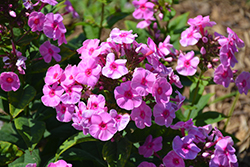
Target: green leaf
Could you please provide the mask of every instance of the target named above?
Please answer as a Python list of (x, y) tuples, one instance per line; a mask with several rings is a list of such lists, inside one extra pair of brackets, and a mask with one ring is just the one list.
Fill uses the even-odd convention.
[(16, 44), (20, 46), (25, 46), (30, 44), (30, 42), (37, 40), (39, 37), (40, 36), (35, 33), (30, 33), (32, 34), (29, 34), (25, 36), (21, 39), (20, 38)]
[(112, 2), (112, 0), (96, 0), (98, 1), (105, 4), (106, 5)]
[(139, 37), (135, 40), (139, 43), (146, 43), (147, 41), (147, 37), (149, 36), (145, 29), (140, 29), (136, 28), (137, 24), (136, 22), (128, 20), (125, 20), (124, 22), (127, 29), (129, 30), (133, 30), (133, 34), (137, 34), (138, 36)]
[(23, 117), (19, 117), (14, 120), (14, 122), (15, 126), (18, 132), (22, 137), (30, 151), (34, 150), (35, 147), (38, 143), (42, 137), (44, 133), (45, 129), (45, 124), (44, 122), (35, 120), (30, 118)]
[(198, 126), (203, 126), (209, 124), (215, 123), (220, 121), (228, 117), (223, 114), (215, 111), (207, 111), (209, 112), (205, 112), (201, 114), (196, 117), (195, 117), (194, 121), (197, 127)]
[(96, 141), (96, 139), (92, 137), (89, 136), (91, 135), (84, 135), (83, 132), (80, 132), (72, 136), (62, 143), (62, 144), (57, 151), (57, 153), (55, 155), (55, 159), (57, 160), (61, 154), (73, 146), (80, 143), (85, 142), (92, 141)]
[(182, 112), (180, 108), (179, 110), (175, 112), (176, 117), (181, 121), (186, 121), (186, 117), (182, 114)]
[(23, 152), (20, 150), (19, 150), (17, 146), (11, 143), (3, 141), (0, 141), (0, 166), (3, 166), (10, 163), (16, 159), (18, 157), (22, 156)]
[(11, 91), (8, 93), (9, 97), (9, 103), (10, 113), (12, 116), (14, 118), (24, 110), (25, 108), (35, 96), (36, 95), (36, 91), (32, 86), (28, 85), (27, 86), (22, 89), (23, 88), (19, 88), (16, 92), (12, 91)]
[(132, 142), (130, 142), (127, 138), (123, 138), (116, 142), (114, 142), (108, 141), (103, 147), (102, 153), (103, 155), (104, 160), (106, 160), (110, 166), (116, 166), (123, 167), (125, 166), (127, 161), (130, 156), (131, 151), (132, 147)]
[(107, 18), (107, 24), (106, 28), (112, 28), (113, 25), (120, 20), (121, 20), (129, 15), (131, 13), (117, 12), (113, 14), (108, 17)]
[[(193, 82), (193, 83), (190, 87), (190, 95), (189, 99), (192, 103), (194, 100), (194, 104), (198, 104), (197, 103), (202, 96), (203, 92), (204, 92), (205, 86), (206, 86), (210, 83), (208, 81), (200, 80), (199, 82), (197, 78), (195, 78), (195, 82)], [(196, 88), (197, 84), (199, 84), (198, 87), (199, 88)], [(196, 98), (195, 99), (195, 100), (192, 99)]]
[(18, 28), (13, 28), (13, 32), (14, 36), (17, 36), (15, 37), (20, 36), (21, 36), (21, 30)]
[(209, 104), (217, 103), (224, 100), (224, 99), (229, 98), (236, 95), (238, 93), (236, 92), (232, 92), (232, 93), (224, 95), (225, 96), (221, 96), (217, 98), (213, 101)]

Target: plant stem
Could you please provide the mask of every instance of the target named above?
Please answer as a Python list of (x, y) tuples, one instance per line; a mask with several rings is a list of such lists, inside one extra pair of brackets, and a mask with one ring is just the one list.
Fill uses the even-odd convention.
[(98, 39), (102, 38), (101, 37), (101, 35), (103, 26), (102, 23), (103, 25), (104, 13), (104, 8), (105, 4), (103, 2), (102, 5), (101, 18), (100, 25)]
[(228, 117), (223, 129), (225, 131), (228, 124), (232, 115), (237, 101), (238, 101), (240, 94), (241, 93), (237, 92), (234, 100), (229, 112)]

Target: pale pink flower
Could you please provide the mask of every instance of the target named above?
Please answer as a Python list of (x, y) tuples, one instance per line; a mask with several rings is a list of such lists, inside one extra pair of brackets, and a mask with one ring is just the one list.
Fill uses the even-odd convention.
[(62, 96), (61, 94), (61, 98), (60, 98), (62, 102), (62, 103), (67, 104), (75, 104), (79, 102), (81, 98), (82, 92), (81, 92), (83, 88), (81, 85), (74, 85), (66, 86), (62, 85), (65, 91), (65, 92)]
[(89, 132), (93, 137), (101, 140), (104, 141), (110, 140), (117, 131), (117, 128), (116, 128), (114, 119), (106, 112), (103, 112), (97, 115), (97, 114), (92, 115), (91, 120), (91, 124), (89, 128)]
[(116, 110), (115, 109), (111, 109), (109, 113), (110, 113), (111, 117), (115, 120), (116, 124), (116, 127), (118, 131), (121, 131), (126, 128), (126, 127), (130, 120), (130, 115), (126, 113), (122, 115), (123, 114), (118, 114)]
[(147, 158), (147, 157), (151, 157), (149, 156), (153, 155), (153, 153), (161, 150), (162, 148), (162, 137), (160, 136), (156, 138), (153, 139), (152, 135), (149, 135), (146, 139), (143, 145), (138, 148), (139, 154), (142, 155)]
[(210, 22), (209, 16), (201, 17), (203, 16), (199, 15), (198, 16), (194, 18), (190, 18), (187, 23), (191, 26), (198, 28), (212, 27), (212, 26), (216, 24), (215, 22), (211, 21)]
[(106, 101), (104, 96), (101, 94), (97, 95), (90, 95), (89, 99), (88, 97), (87, 105), (87, 109), (89, 110), (93, 110), (99, 112), (106, 111), (105, 106)]
[(122, 76), (127, 74), (128, 73), (128, 69), (126, 68), (126, 64), (127, 60), (125, 59), (119, 59), (115, 60), (115, 56), (114, 53), (109, 53), (107, 56), (106, 60), (106, 64), (105, 65), (102, 69), (102, 74), (107, 77), (109, 78), (116, 79), (120, 78)]
[(59, 62), (61, 60), (61, 56), (58, 53), (60, 52), (60, 48), (59, 48), (52, 44), (48, 41), (44, 42), (39, 48), (40, 53), (43, 57), (43, 58), (46, 63), (50, 63), (52, 59), (52, 57), (54, 58), (56, 62)]
[(163, 164), (168, 167), (185, 167), (185, 165), (184, 161), (179, 155), (175, 153), (176, 152), (172, 150), (172, 151), (169, 152), (163, 159)]
[(98, 63), (97, 65), (96, 59), (92, 58), (88, 58), (87, 60), (81, 61), (78, 65), (79, 72), (75, 78), (75, 80), (79, 83), (93, 87), (97, 82), (100, 76), (101, 68), (101, 67)]
[(221, 64), (215, 69), (214, 73), (214, 77), (213, 81), (217, 84), (223, 85), (223, 86), (227, 88), (233, 79), (233, 75), (232, 71), (230, 67), (225, 67)]
[(181, 53), (179, 56), (177, 63), (176, 69), (179, 74), (186, 76), (191, 76), (195, 74), (197, 70), (197, 67), (199, 63), (199, 59), (198, 57), (194, 57), (194, 51), (192, 51), (185, 54), (185, 55)]
[(148, 162), (144, 161), (140, 163), (137, 167), (155, 167), (157, 166), (153, 163)]
[(60, 81), (62, 85), (70, 87), (69, 86), (75, 83), (75, 78), (79, 72), (77, 66), (75, 65), (73, 66), (69, 64), (68, 66), (67, 64), (67, 66), (61, 76), (61, 77)]
[(170, 102), (168, 103), (158, 103), (154, 106), (153, 113), (153, 114), (155, 118), (155, 123), (162, 126), (162, 125), (166, 125), (164, 126), (168, 127), (170, 126), (172, 122), (175, 117), (175, 110), (172, 106), (172, 103)]
[(236, 86), (237, 86), (239, 91), (241, 94), (244, 93), (247, 95), (248, 91), (250, 88), (250, 73), (245, 71), (242, 72), (242, 73), (238, 75), (235, 81)]
[(57, 118), (58, 121), (63, 122), (70, 122), (72, 117), (73, 111), (74, 113), (75, 106), (72, 104), (64, 104), (62, 103), (60, 104), (55, 107), (57, 114), (56, 118)]
[(29, 16), (28, 24), (33, 32), (37, 31), (41, 31), (43, 30), (43, 26), (45, 19), (45, 17), (43, 13), (41, 12), (39, 12), (33, 11)]
[(173, 69), (168, 76), (170, 81), (169, 82), (170, 84), (174, 83), (178, 88), (182, 88), (183, 86), (180, 80), (179, 76), (174, 74)]
[(63, 69), (61, 69), (59, 64), (55, 64), (54, 66), (49, 67), (49, 68), (46, 73), (45, 79), (45, 83), (48, 85), (55, 84), (53, 83), (59, 82), (63, 72)]
[(58, 161), (54, 163), (52, 162), (47, 166), (49, 167), (72, 167), (72, 164), (70, 164), (63, 160), (58, 160)]
[(115, 28), (110, 32), (110, 36), (109, 38), (114, 42), (120, 44), (129, 44), (133, 43), (135, 39), (137, 36), (137, 34), (132, 34), (132, 30), (128, 31), (122, 30), (117, 29), (119, 28)]
[(170, 36), (168, 35), (164, 41), (159, 43), (158, 48), (158, 52), (161, 57), (164, 57), (170, 53), (171, 53), (171, 48), (173, 48), (173, 46), (174, 45), (170, 44)]
[(143, 29), (149, 26), (151, 26), (149, 25), (153, 22), (150, 20), (143, 20), (139, 22), (136, 27), (137, 28)]
[(0, 83), (1, 87), (4, 91), (8, 92), (14, 90), (12, 91), (17, 91), (20, 87), (20, 82), (19, 78), (17, 74), (13, 72), (2, 72), (0, 76)]
[(131, 115), (130, 115), (132, 120), (135, 121), (136, 126), (140, 129), (142, 129), (146, 127), (144, 126), (150, 127), (152, 124), (151, 120), (152, 114), (151, 108), (147, 105), (146, 104), (143, 100), (141, 104), (139, 107), (133, 109), (131, 113)]
[(24, 71), (26, 68), (25, 60), (26, 62), (27, 58), (23, 56), (22, 57), (22, 53), (16, 50), (16, 54), (18, 59), (17, 60), (15, 66), (16, 64), (17, 70), (18, 70), (20, 74), (25, 74), (25, 71)]
[(152, 17), (154, 13), (153, 8), (154, 10), (154, 4), (152, 2), (148, 2), (148, 0), (135, 0), (132, 2), (136, 9), (133, 13), (134, 18), (139, 19), (144, 19), (150, 17)]
[(156, 79), (155, 75), (151, 72), (142, 68), (136, 68), (134, 71), (132, 80), (131, 81), (131, 87), (137, 91), (137, 93), (141, 96), (145, 96), (149, 94), (147, 93), (152, 93), (152, 87)]
[(170, 99), (170, 95), (172, 94), (172, 88), (170, 84), (168, 83), (167, 79), (163, 77), (158, 77), (160, 78), (157, 78), (153, 86), (152, 87), (152, 95), (155, 99), (157, 104), (158, 103), (168, 103)]
[(89, 57), (95, 58), (100, 54), (101, 50), (99, 48), (99, 44), (100, 40), (98, 39), (88, 39), (83, 42), (83, 46), (77, 50), (80, 55), (81, 53), (80, 59), (85, 59)]
[(84, 120), (85, 120), (83, 116), (83, 111), (84, 113), (87, 109), (86, 108), (86, 104), (84, 102), (80, 101), (78, 104), (78, 106), (75, 106), (75, 113), (72, 114), (72, 119), (73, 123), (72, 125), (75, 129), (79, 130), (83, 130), (83, 124)]
[(47, 15), (46, 13), (45, 20), (43, 30), (44, 34), (48, 37), (53, 39), (54, 40), (58, 39), (60, 38), (62, 33), (66, 33), (66, 29), (62, 21), (63, 21), (63, 17), (59, 14), (48, 13)]
[(142, 97), (135, 91), (137, 90), (133, 90), (131, 86), (131, 81), (126, 81), (128, 82), (121, 83), (121, 85), (116, 87), (114, 91), (115, 98), (118, 105), (120, 107), (127, 110), (131, 110), (136, 107), (138, 107), (140, 106), (142, 102)]
[(197, 29), (192, 28), (194, 27), (190, 27), (188, 28), (184, 31), (181, 34), (180, 44), (185, 47), (187, 46), (194, 45), (198, 42), (201, 37), (202, 39), (202, 35), (197, 31)]
[(66, 41), (65, 34), (63, 33), (61, 33), (61, 35), (58, 39), (58, 44), (59, 46), (63, 44), (63, 43), (67, 44), (67, 39)]
[(55, 82), (52, 86), (52, 87), (48, 85), (44, 85), (43, 90), (43, 94), (44, 94), (41, 98), (42, 101), (45, 106), (53, 107), (57, 107), (55, 106), (59, 105), (60, 101), (61, 101), (60, 98), (64, 91), (63, 87), (62, 86), (58, 86), (57, 82), (56, 84)]

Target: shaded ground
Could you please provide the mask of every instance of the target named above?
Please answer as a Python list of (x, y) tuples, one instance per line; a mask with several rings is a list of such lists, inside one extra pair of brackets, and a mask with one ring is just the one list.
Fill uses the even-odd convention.
[[(211, 29), (223, 35), (227, 36), (226, 28), (229, 27), (236, 32), (239, 37), (245, 42), (245, 47), (241, 49), (236, 55), (236, 59), (240, 62), (233, 68), (238, 70), (237, 75), (244, 71), (250, 71), (250, 3), (247, 3), (247, 0), (180, 0), (180, 4), (179, 4), (174, 7), (178, 14), (184, 13), (188, 11), (190, 12), (189, 18), (190, 16), (192, 18), (198, 15), (202, 15), (204, 16), (209, 15), (211, 20), (218, 24)], [(226, 130), (227, 132), (235, 135), (240, 141), (237, 145), (237, 156), (239, 159), (240, 164), (238, 165), (241, 167), (250, 167), (250, 101), (250, 93), (247, 95), (241, 95), (237, 103), (233, 114), (228, 125)], [(237, 91), (235, 84), (230, 84), (229, 88), (225, 88), (222, 86), (212, 86), (205, 91), (208, 93), (215, 93), (215, 98), (228, 94), (228, 93)], [(228, 115), (229, 111), (234, 100), (234, 97), (232, 97), (224, 100), (223, 102), (210, 106), (208, 110), (214, 111), (218, 111)], [(225, 122), (221, 121), (217, 126), (221, 129), (224, 127)], [(212, 72), (208, 74), (208, 75), (212, 75)]]

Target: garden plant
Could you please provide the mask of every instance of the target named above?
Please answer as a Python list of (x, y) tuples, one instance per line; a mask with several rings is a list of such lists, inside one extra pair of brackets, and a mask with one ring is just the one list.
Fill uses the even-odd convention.
[[(227, 37), (212, 30), (216, 23), (207, 16), (200, 15), (188, 19), (188, 12), (177, 16), (174, 6), (179, 0), (83, 0), (5, 0), (0, 3), (0, 87), (0, 119), (3, 123), (0, 132), (0, 166), (17, 167), (62, 167), (81, 166), (156, 167), (183, 167), (187, 166), (230, 167), (239, 166), (234, 145), (239, 140), (231, 134), (226, 133), (225, 130), (240, 94), (247, 94), (250, 87), (250, 72), (239, 73), (233, 68), (237, 62), (237, 55), (238, 49), (244, 47), (244, 43), (230, 27), (226, 29)], [(212, 93), (205, 93), (205, 88), (211, 85), (223, 85), (226, 89), (230, 84), (236, 84), (238, 91), (211, 101)], [(216, 111), (204, 111), (205, 107), (221, 101), (230, 96), (236, 96), (228, 116)], [(223, 120), (226, 122), (223, 130), (211, 125)], [(75, 32), (76, 27), (82, 27), (82, 32)], [(184, 51), (180, 49), (185, 47), (194, 48)], [(189, 94), (184, 96), (184, 90)]]

